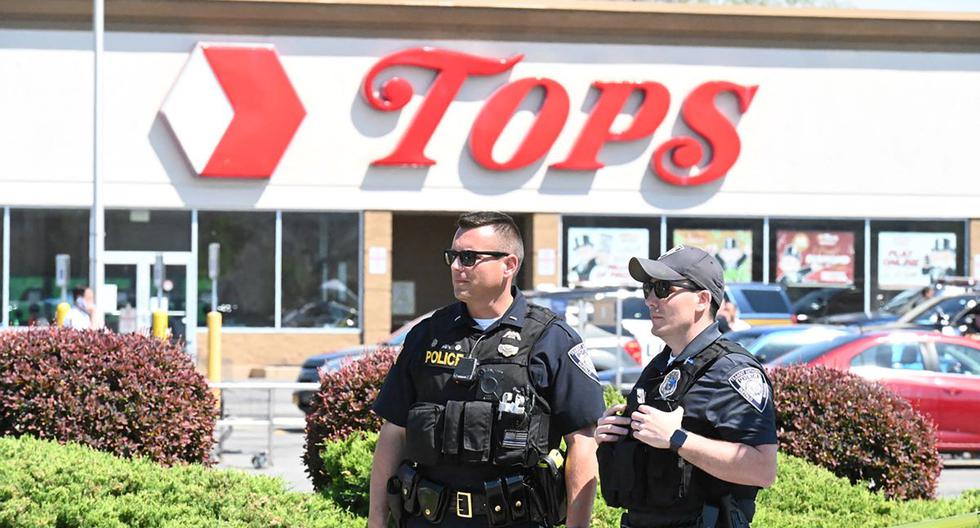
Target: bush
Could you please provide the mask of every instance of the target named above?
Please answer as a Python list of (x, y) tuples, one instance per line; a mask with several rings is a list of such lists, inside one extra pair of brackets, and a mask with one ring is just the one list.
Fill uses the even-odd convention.
[(377, 432), (362, 432), (354, 433), (343, 439), (327, 441), (321, 453), (324, 471), (331, 485), (321, 490), (322, 495), (359, 516), (367, 516), (371, 467), (378, 436)]
[(145, 459), (125, 460), (75, 444), (61, 445), (28, 437), (19, 438), (3, 437), (0, 441), (0, 528), (87, 527), (201, 527), (227, 526), (265, 528), (276, 527), (347, 528), (366, 524), (327, 500), (314, 494), (289, 492), (283, 480), (262, 476), (251, 476), (243, 472), (218, 470), (198, 465), (183, 465), (165, 468)]
[(854, 483), (863, 482), (872, 490), (881, 490), (887, 497), (898, 499), (927, 498), (934, 496), (942, 462), (936, 447), (936, 434), (931, 422), (913, 409), (909, 403), (886, 388), (845, 372), (819, 367), (799, 366), (772, 370), (777, 416), (777, 429), (782, 452), (804, 458)]
[(132, 334), (122, 335), (101, 331), (50, 328), (0, 333), (0, 435), (27, 435), (64, 442), (73, 441), (123, 457), (143, 456), (163, 464), (208, 461), (216, 418), (216, 403), (204, 380), (178, 345), (141, 335)]
[[(883, 527), (967, 513), (980, 510), (980, 489), (967, 492), (957, 499), (893, 501), (860, 485), (854, 486), (845, 478), (837, 477), (827, 470), (796, 457), (780, 454), (777, 483), (759, 494), (754, 526), (789, 528), (837, 528), (842, 526)], [(334, 481), (327, 497), (360, 515), (366, 515), (371, 457), (377, 438), (376, 433), (354, 434), (343, 440), (327, 441), (322, 455)], [(591, 525), (598, 527), (618, 528), (622, 509), (608, 507), (599, 495), (595, 503)]]
[(314, 396), (311, 403), (311, 411), (307, 418), (305, 449), (303, 459), (314, 488), (319, 491), (327, 489), (331, 484), (330, 476), (325, 472), (321, 454), (325, 440), (342, 439), (356, 431), (379, 431), (383, 421), (370, 410), (376, 399), (381, 386), (397, 355), (396, 351), (389, 347), (382, 347), (376, 352), (342, 366), (338, 371), (321, 375), (321, 388)]

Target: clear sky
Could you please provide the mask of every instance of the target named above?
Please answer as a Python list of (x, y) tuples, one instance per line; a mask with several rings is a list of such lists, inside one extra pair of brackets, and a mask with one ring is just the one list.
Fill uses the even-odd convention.
[(838, 0), (837, 4), (843, 7), (852, 7), (864, 9), (909, 10), (943, 11), (980, 12), (980, 0)]

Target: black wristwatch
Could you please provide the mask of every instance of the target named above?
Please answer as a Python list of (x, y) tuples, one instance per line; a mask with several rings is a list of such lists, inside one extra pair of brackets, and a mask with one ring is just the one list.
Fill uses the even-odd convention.
[(673, 432), (669, 440), (670, 444), (669, 449), (676, 454), (686, 441), (688, 436), (686, 431), (680, 428)]

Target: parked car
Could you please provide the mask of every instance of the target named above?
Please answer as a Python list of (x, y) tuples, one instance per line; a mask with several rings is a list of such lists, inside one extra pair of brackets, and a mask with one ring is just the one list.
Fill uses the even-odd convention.
[(868, 314), (857, 309), (852, 312), (813, 318), (810, 320), (824, 324), (845, 325), (863, 327), (878, 326), (894, 322), (910, 311), (932, 299), (979, 291), (975, 278), (950, 276), (934, 279), (928, 287), (915, 287), (904, 290), (886, 302), (879, 309)]
[(840, 336), (853, 334), (854, 330), (844, 327), (824, 325), (803, 325), (753, 327), (742, 331), (730, 332), (723, 337), (727, 339), (739, 343), (763, 363), (769, 362), (802, 346), (830, 341)]
[[(305, 360), (301, 367), (297, 382), (320, 382), (320, 372), (333, 372), (339, 369), (345, 362), (358, 359), (376, 351), (383, 347), (392, 347), (399, 350), (412, 327), (422, 320), (430, 316), (434, 312), (428, 312), (404, 325), (380, 342), (372, 344), (358, 345), (311, 356)], [(303, 412), (308, 414), (311, 410), (310, 405), (315, 391), (302, 391), (294, 391), (293, 401)]]
[(864, 300), (863, 292), (853, 287), (846, 287), (842, 288), (821, 288), (808, 292), (797, 300), (793, 302), (792, 306), (798, 322), (803, 323), (812, 322), (821, 318), (838, 314), (851, 313), (863, 310)]
[(753, 283), (732, 283), (726, 285), (726, 297), (738, 307), (740, 319), (753, 326), (760, 325), (768, 325), (791, 324), (795, 323), (795, 315), (787, 294), (782, 286), (778, 284)]
[(973, 339), (920, 330), (894, 330), (844, 335), (830, 341), (801, 347), (770, 362), (768, 366), (777, 367), (798, 364), (820, 365), (852, 372), (864, 378), (884, 385), (908, 400), (918, 410), (935, 422), (938, 432), (938, 448), (943, 451), (980, 451), (980, 374), (980, 342)]
[(980, 292), (950, 295), (931, 298), (911, 310), (899, 318), (891, 327), (917, 328), (941, 330), (946, 329), (953, 333), (957, 333), (957, 329), (963, 325), (970, 326), (973, 320), (967, 321), (967, 317), (975, 314), (977, 305), (980, 300)]

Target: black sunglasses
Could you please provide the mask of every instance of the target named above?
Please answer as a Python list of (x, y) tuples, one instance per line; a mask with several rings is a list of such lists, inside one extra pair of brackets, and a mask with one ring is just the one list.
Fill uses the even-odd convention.
[(673, 281), (659, 280), (651, 282), (644, 282), (642, 288), (644, 294), (644, 298), (649, 298), (651, 291), (659, 299), (666, 299), (672, 292), (672, 288), (676, 287), (691, 291), (699, 291), (703, 289), (689, 281)]
[(461, 265), (465, 267), (470, 267), (476, 264), (481, 256), (489, 256), (499, 258), (509, 256), (510, 253), (495, 251), (475, 251), (469, 250), (457, 251), (448, 249), (443, 251), (445, 263), (450, 267), (458, 256)]

